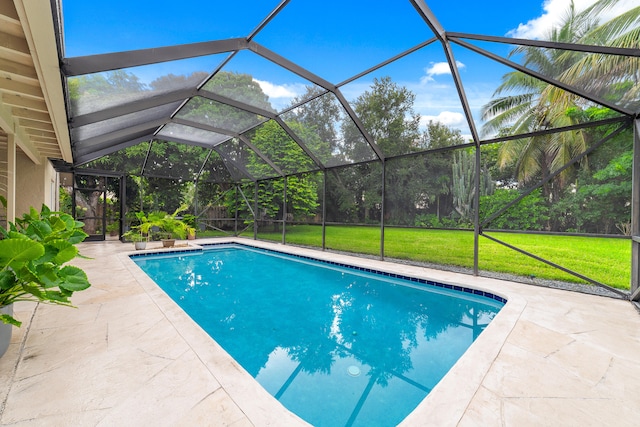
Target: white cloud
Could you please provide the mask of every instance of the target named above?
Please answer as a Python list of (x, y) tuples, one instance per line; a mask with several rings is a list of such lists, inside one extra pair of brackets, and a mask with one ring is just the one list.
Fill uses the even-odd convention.
[[(570, 0), (544, 0), (543, 7), (544, 11), (542, 15), (527, 22), (508, 32), (507, 35), (511, 37), (533, 39), (545, 39), (551, 28), (557, 25), (566, 15), (570, 4)], [(619, 15), (637, 5), (637, 0), (621, 0), (615, 6), (610, 8), (603, 12), (600, 16), (601, 21), (605, 21)], [(596, 0), (574, 0), (575, 9), (579, 12), (584, 10), (596, 2)]]
[[(421, 83), (425, 83), (429, 82), (434, 81), (433, 76), (440, 75), (451, 74), (451, 70), (447, 62), (431, 62), (429, 67), (425, 68), (426, 75), (421, 78)], [(457, 67), (460, 69), (464, 68), (466, 66), (461, 62), (456, 60)]]
[(257, 82), (264, 93), (270, 98), (293, 98), (301, 94), (304, 89), (304, 85), (298, 84), (293, 84), (277, 85), (270, 82), (266, 81), (259, 80), (254, 78), (253, 81)]
[(447, 62), (440, 62), (434, 63), (432, 62), (430, 67), (425, 70), (428, 76), (446, 74), (451, 74), (451, 71)]
[(432, 116), (428, 115), (421, 116), (421, 125), (426, 126), (429, 121), (439, 122), (447, 126), (456, 128), (463, 126), (467, 124), (465, 117), (462, 113), (456, 112), (447, 111), (443, 111), (436, 116)]
[(259, 80), (254, 78), (253, 80), (259, 85), (264, 93), (268, 96), (270, 104), (275, 110), (280, 111), (290, 105), (293, 98), (300, 96), (306, 92), (306, 88), (304, 84), (300, 83), (285, 84), (279, 85), (271, 82)]

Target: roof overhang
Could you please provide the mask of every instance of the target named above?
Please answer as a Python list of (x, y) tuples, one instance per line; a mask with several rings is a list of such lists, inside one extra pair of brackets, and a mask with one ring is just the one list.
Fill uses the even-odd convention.
[(55, 28), (50, 0), (14, 0), (0, 2), (0, 144), (6, 144), (9, 134), (13, 135), (17, 146), (36, 164), (40, 164), (46, 158), (58, 158), (72, 163), (72, 154), (65, 107), (65, 100), (59, 64)]

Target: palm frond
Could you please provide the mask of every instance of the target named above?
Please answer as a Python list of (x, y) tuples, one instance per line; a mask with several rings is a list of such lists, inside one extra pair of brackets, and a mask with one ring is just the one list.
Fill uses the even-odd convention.
[(544, 154), (544, 148), (546, 144), (547, 137), (536, 137), (528, 138), (523, 150), (520, 155), (516, 169), (517, 176), (522, 182), (526, 183), (530, 182), (540, 174), (546, 167), (546, 160)]
[(525, 134), (535, 130), (537, 131), (538, 115), (533, 112), (528, 114), (521, 114), (518, 116), (509, 130), (511, 135)]
[(504, 142), (500, 147), (498, 151), (498, 159), (497, 163), (499, 168), (503, 169), (512, 164), (517, 163), (520, 157), (521, 153), (525, 150), (528, 143), (528, 139), (520, 139), (516, 140), (512, 140)]
[(613, 47), (628, 48), (636, 48), (640, 47), (640, 24), (637, 24), (637, 26), (629, 31), (622, 34), (610, 41), (608, 45)]
[(599, 0), (588, 7), (579, 14), (583, 17), (600, 16), (608, 10), (614, 6), (619, 3), (619, 0)]
[[(612, 19), (597, 26), (586, 33), (578, 42), (586, 44), (603, 45), (612, 46), (611, 42), (630, 32), (635, 31), (640, 23), (640, 5)], [(638, 42), (636, 38), (636, 47)]]
[(538, 91), (547, 84), (540, 80), (519, 71), (516, 71), (505, 74), (502, 78), (502, 82), (494, 92), (494, 97), (504, 93), (519, 93), (533, 91)]
[(530, 115), (530, 111), (532, 107), (531, 103), (526, 103), (516, 104), (514, 103), (510, 108), (495, 110), (491, 116), (485, 116), (487, 117), (493, 117), (484, 124), (481, 132), (483, 136), (490, 135), (497, 132), (501, 132), (505, 128), (509, 128), (509, 134), (520, 133), (523, 133), (510, 131), (513, 126), (513, 121), (519, 117)]
[(524, 94), (516, 95), (498, 98), (492, 100), (488, 103), (481, 107), (481, 116), (483, 120), (486, 120), (523, 104), (531, 104), (538, 95), (534, 93), (526, 93)]

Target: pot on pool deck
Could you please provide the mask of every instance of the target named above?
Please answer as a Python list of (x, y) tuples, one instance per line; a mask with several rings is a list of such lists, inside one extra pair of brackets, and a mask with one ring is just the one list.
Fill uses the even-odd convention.
[[(0, 321), (0, 358), (6, 352), (9, 346), (11, 340), (12, 330), (13, 326), (10, 324), (6, 324)], [(0, 314), (7, 314), (11, 316), (13, 313), (13, 305), (12, 304), (0, 308)]]

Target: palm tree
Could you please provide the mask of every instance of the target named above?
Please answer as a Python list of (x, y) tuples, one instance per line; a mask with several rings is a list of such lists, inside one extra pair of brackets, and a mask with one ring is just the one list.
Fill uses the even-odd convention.
[[(501, 84), (494, 93), (495, 98), (482, 108), (482, 118), (487, 121), (483, 127), (483, 134), (517, 135), (539, 130), (551, 129), (579, 123), (585, 120), (584, 109), (594, 106), (592, 102), (521, 72), (516, 70), (503, 76)], [(522, 55), (525, 66), (540, 73), (627, 108), (636, 108), (640, 86), (640, 59), (636, 57), (584, 53), (566, 50), (521, 46), (513, 50), (509, 56)], [(631, 48), (640, 47), (640, 5), (606, 22), (599, 22), (599, 16), (607, 9), (614, 5), (619, 0), (599, 0), (584, 11), (577, 13), (572, 2), (560, 26), (553, 28), (548, 36), (549, 41)], [(542, 178), (559, 169), (575, 156), (585, 151), (589, 144), (588, 133), (582, 131), (556, 133), (504, 142), (499, 152), (498, 165), (502, 168), (515, 163), (517, 178), (523, 183)], [(570, 181), (572, 171), (568, 169), (542, 188), (546, 197), (554, 199)]]

